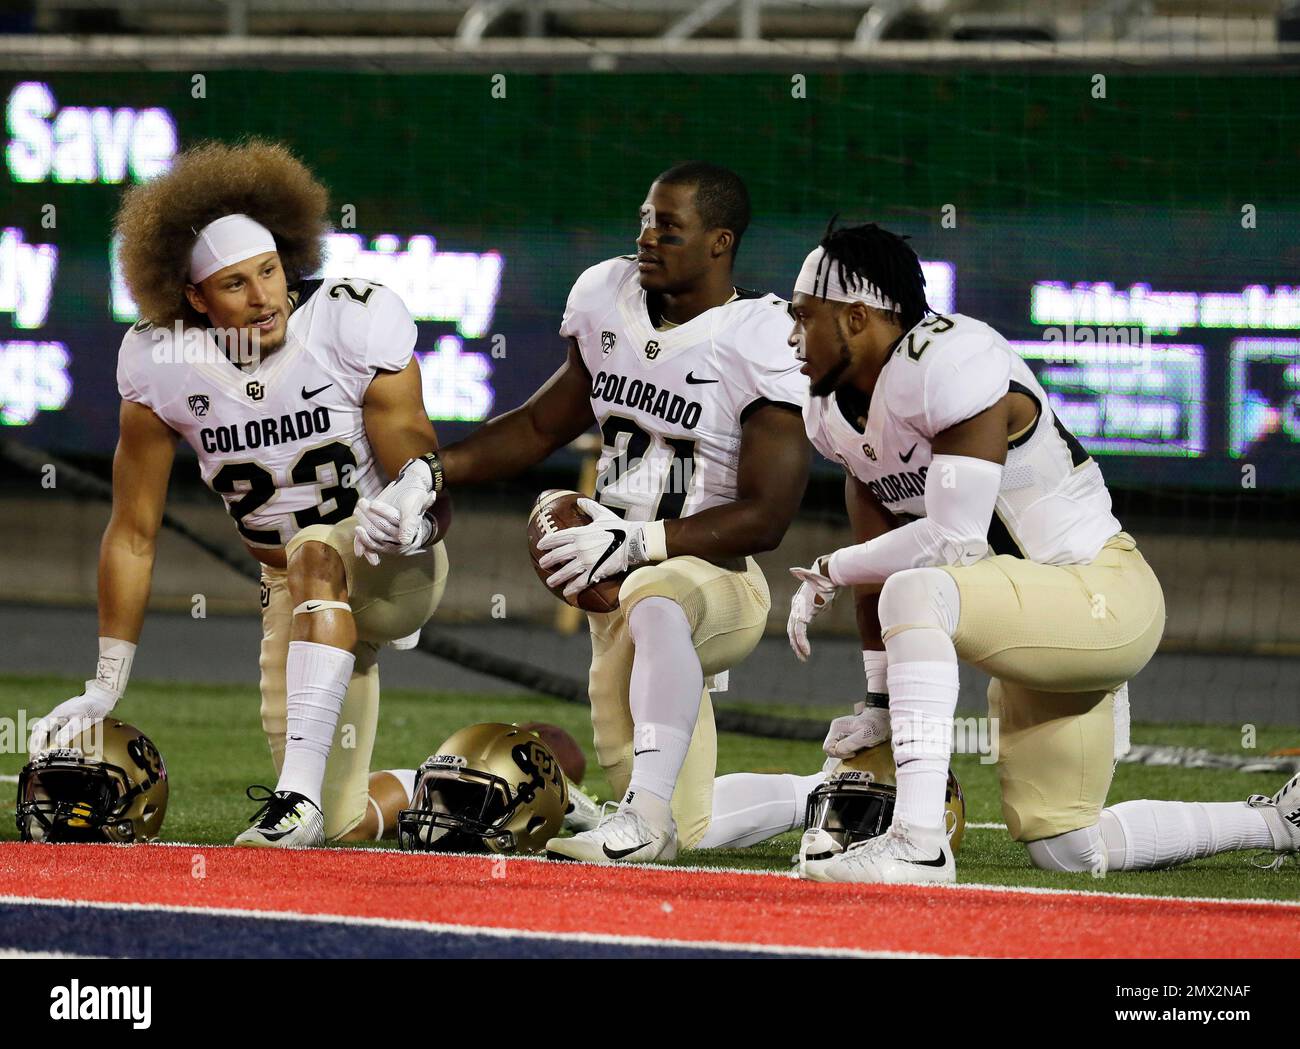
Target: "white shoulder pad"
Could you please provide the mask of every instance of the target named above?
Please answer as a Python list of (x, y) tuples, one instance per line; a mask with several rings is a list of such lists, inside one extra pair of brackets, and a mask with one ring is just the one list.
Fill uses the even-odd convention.
[[(402, 370), (411, 360), (417, 336), (416, 326), (405, 303), (398, 294), (385, 286), (361, 280), (327, 279), (315, 295), (326, 297), (316, 308), (325, 307), (332, 322), (325, 330), (331, 333), (329, 351), (341, 366), (367, 374), (382, 371), (393, 372)], [(331, 290), (345, 283), (364, 296), (364, 302), (342, 290), (335, 296)]]
[(762, 400), (793, 405), (801, 410), (807, 402), (809, 382), (800, 372), (801, 365), (788, 341), (794, 325), (786, 302), (772, 293), (759, 298), (743, 300), (730, 306), (742, 314), (715, 340), (729, 350), (734, 359), (734, 373), (749, 400), (740, 405), (742, 415), (749, 404)]
[(956, 313), (943, 319), (954, 321), (953, 329), (936, 334), (919, 327), (907, 335), (886, 368), (887, 391), (892, 412), (916, 425), (929, 438), (991, 407), (1008, 392), (1013, 352), (999, 334), (984, 323)]
[(617, 290), (636, 270), (635, 258), (620, 256), (596, 264), (583, 271), (576, 280), (567, 299), (559, 334), (566, 337), (576, 337), (583, 331), (582, 316), (594, 310), (607, 311)]
[(119, 393), (122, 399), (139, 403), (151, 408), (155, 408), (154, 388), (150, 378), (156, 371), (151, 367), (156, 355), (162, 359), (167, 359), (173, 339), (173, 329), (156, 328), (148, 322), (142, 320), (127, 330), (120, 345), (117, 364), (116, 376)]

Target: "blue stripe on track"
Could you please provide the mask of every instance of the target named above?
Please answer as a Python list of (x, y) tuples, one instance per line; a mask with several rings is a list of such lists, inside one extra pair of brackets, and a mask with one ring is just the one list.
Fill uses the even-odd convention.
[[(0, 947), (97, 956), (155, 958), (415, 958), (438, 957), (477, 958), (755, 958), (752, 952), (710, 947), (628, 945), (409, 929), (313, 920), (291, 920), (139, 910), (122, 910), (29, 904), (0, 904)], [(761, 957), (802, 957), (797, 952)]]

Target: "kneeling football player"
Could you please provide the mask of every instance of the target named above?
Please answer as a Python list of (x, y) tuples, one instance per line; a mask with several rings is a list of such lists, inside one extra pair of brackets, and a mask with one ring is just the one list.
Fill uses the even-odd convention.
[[(424, 409), (413, 320), (397, 294), (366, 280), (304, 279), (319, 268), (326, 225), (327, 193), (304, 166), (278, 145), (256, 142), (235, 147), (207, 144), (180, 156), (169, 173), (129, 190), (117, 218), (124, 275), (144, 319), (125, 334), (119, 353), (120, 435), (114, 459), (112, 516), (102, 541), (99, 564), (100, 657), (82, 695), (58, 705), (33, 731), (32, 750), (67, 739), (113, 710), (126, 687), (142, 625), (176, 440), (183, 437), (195, 451), (205, 483), (222, 496), (245, 547), (262, 566), (261, 716), (279, 778), (237, 844), (288, 848), (377, 837), (409, 801), (413, 770), (375, 774), (376, 796), (369, 793), (369, 764), (377, 722), (379, 648), (418, 632), (438, 606), (448, 568), (440, 536), (450, 517), (426, 514), (436, 436)], [(367, 536), (365, 557), (358, 553), (357, 530)]]
[(725, 776), (715, 792), (716, 738), (707, 682), (746, 658), (764, 632), (771, 596), (753, 555), (779, 545), (802, 498), (810, 459), (800, 413), (808, 389), (785, 343), (790, 321), (784, 300), (737, 289), (732, 272), (737, 247), (749, 221), (748, 191), (733, 171), (691, 162), (660, 174), (642, 205), (636, 254), (603, 261), (580, 275), (569, 296), (560, 331), (569, 343), (567, 361), (529, 401), (440, 452), (443, 480), (451, 487), (509, 477), (541, 461), (597, 424), (604, 438), (591, 523), (546, 536), (549, 584), (573, 593), (625, 571), (615, 611), (589, 614), (592, 654), (589, 687), (596, 754), (621, 802), (616, 813), (589, 831), (548, 843), (553, 856), (599, 862), (669, 860), (682, 848), (748, 843), (800, 825), (807, 793), (822, 776)]
[(831, 231), (803, 263), (792, 302), (796, 322), (790, 338), (812, 383), (804, 420), (812, 443), (846, 469), (846, 501), (857, 541), (794, 573), (801, 581), (788, 621), (791, 644), (799, 658), (808, 657), (807, 626), (842, 587), (857, 586), (870, 702), (859, 713), (833, 722), (825, 749), (838, 758), (891, 738), (897, 769), (897, 800), (890, 832), (802, 868), (813, 879), (855, 882), (953, 881), (956, 869), (944, 830), (944, 806), (960, 658), (990, 673), (989, 706), (999, 732), (998, 767), (1007, 829), (1041, 869), (1095, 872), (1165, 866), (1231, 849), (1294, 851), (1300, 846), (1300, 776), (1272, 796), (1221, 805), (1134, 800), (1103, 809), (1113, 770), (1116, 697), (1151, 658), (1163, 633), (1165, 610), (1160, 583), (1114, 515), (1100, 468), (1059, 419), (1029, 367), (996, 330), (968, 316), (936, 314), (927, 307), (921, 264), (904, 239), (873, 225)]

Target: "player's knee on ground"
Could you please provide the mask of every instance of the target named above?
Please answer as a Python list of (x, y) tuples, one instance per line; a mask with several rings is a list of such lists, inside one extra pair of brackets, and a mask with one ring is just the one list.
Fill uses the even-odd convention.
[(403, 777), (414, 780), (414, 770), (384, 770), (370, 773), (367, 812), (359, 824), (338, 838), (339, 842), (375, 841), (396, 836), (398, 814), (410, 805), (411, 793), (403, 781)]
[(1025, 843), (1032, 863), (1037, 869), (1060, 872), (1087, 872), (1102, 875), (1107, 869), (1107, 852), (1099, 825), (1094, 825), (1051, 837)]
[(879, 597), (878, 612), (882, 633), (887, 637), (892, 633), (908, 629), (936, 629), (951, 637), (956, 629), (960, 599), (957, 585), (949, 573), (937, 568), (917, 568), (894, 573), (886, 580)]

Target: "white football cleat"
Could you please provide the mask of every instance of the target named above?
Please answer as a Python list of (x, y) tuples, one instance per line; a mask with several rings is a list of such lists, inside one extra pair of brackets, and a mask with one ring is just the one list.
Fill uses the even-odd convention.
[(606, 864), (619, 862), (632, 863), (673, 860), (677, 857), (678, 845), (675, 823), (669, 818), (668, 827), (656, 828), (637, 810), (624, 804), (611, 814), (603, 816), (595, 828), (568, 838), (552, 838), (545, 844), (548, 858), (576, 860)]
[(942, 827), (928, 829), (914, 827), (895, 821), (885, 833), (852, 845), (847, 849), (824, 858), (805, 857), (802, 846), (799, 872), (801, 877), (821, 882), (903, 884), (910, 883), (952, 883), (956, 881), (955, 862), (946, 832)]
[(270, 792), (266, 787), (259, 788), (267, 792), (266, 796), (253, 795), (254, 787), (249, 787), (247, 793), (250, 799), (263, 802), (262, 806), (249, 820), (255, 825), (242, 832), (234, 841), (235, 846), (271, 848), (307, 848), (320, 847), (325, 844), (323, 814), (318, 806), (302, 794), (289, 791)]
[(1296, 774), (1274, 796), (1252, 795), (1247, 800), (1248, 805), (1261, 811), (1272, 835), (1275, 849), (1280, 855), (1300, 851), (1300, 774)]
[(598, 826), (603, 815), (604, 807), (595, 798), (588, 794), (579, 786), (566, 778), (569, 801), (569, 807), (563, 818), (563, 828), (575, 834), (593, 830)]

